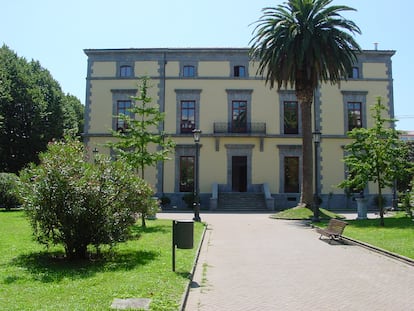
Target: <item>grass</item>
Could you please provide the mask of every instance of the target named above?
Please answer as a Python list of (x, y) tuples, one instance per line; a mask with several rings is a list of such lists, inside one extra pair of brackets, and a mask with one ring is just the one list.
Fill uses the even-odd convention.
[(46, 252), (44, 247), (33, 241), (28, 221), (21, 210), (11, 212), (0, 212), (0, 310), (111, 310), (110, 306), (114, 298), (152, 298), (151, 310), (177, 310), (189, 278), (197, 249), (203, 230), (203, 225), (195, 222), (194, 231), (194, 248), (190, 250), (176, 249), (176, 272), (172, 272), (172, 243), (171, 231), (172, 225), (170, 220), (161, 220), (147, 221), (147, 229), (137, 226), (133, 228), (138, 238), (118, 245), (114, 251), (104, 250), (102, 259), (86, 261), (69, 262), (62, 258), (63, 250), (58, 247)]
[[(289, 219), (294, 220), (292, 219), (305, 220), (312, 219), (313, 215), (313, 211), (307, 208), (301, 207), (295, 207), (293, 208), (287, 209), (277, 213), (271, 216), (272, 218), (277, 219)], [(324, 209), (320, 208), (320, 218), (322, 219), (339, 218), (337, 219), (345, 218), (342, 216), (334, 213)]]
[[(411, 218), (407, 217), (404, 212), (398, 212), (392, 216), (384, 218), (385, 226), (381, 227), (379, 224), (379, 219), (355, 220), (346, 220), (348, 224), (344, 231), (344, 236), (354, 239), (409, 258), (414, 259), (414, 249), (413, 245), (414, 237), (414, 223)], [(313, 215), (311, 210), (301, 207), (295, 207), (278, 213), (272, 216), (272, 218), (281, 219), (300, 219), (307, 220), (311, 219)], [(323, 227), (327, 226), (329, 218), (341, 218), (341, 216), (320, 208), (320, 217), (325, 220), (319, 223), (315, 223), (315, 225)]]
[(349, 225), (345, 228), (344, 235), (347, 237), (364, 242), (394, 253), (402, 255), (409, 258), (414, 259), (414, 248), (413, 244), (414, 238), (414, 223), (411, 218), (407, 217), (404, 212), (399, 212), (391, 217), (387, 217), (384, 219), (385, 225), (384, 227), (379, 226), (379, 219), (357, 220), (349, 220), (347, 221)]

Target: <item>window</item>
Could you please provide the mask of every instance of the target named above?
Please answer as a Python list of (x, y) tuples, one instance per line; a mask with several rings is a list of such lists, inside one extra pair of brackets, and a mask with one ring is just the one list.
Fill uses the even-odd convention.
[(194, 190), (194, 156), (181, 156), (180, 159), (180, 178), (179, 191), (182, 192), (193, 192)]
[(348, 77), (354, 79), (358, 79), (359, 77), (359, 68), (357, 67), (352, 67), (352, 71), (350, 72)]
[(247, 131), (247, 102), (245, 101), (233, 101), (232, 104), (232, 132), (241, 133), (243, 133)]
[(181, 133), (192, 133), (192, 132), (195, 128), (195, 101), (188, 101), (184, 100), (186, 101), (181, 101), (181, 124), (180, 129), (181, 127)]
[(346, 90), (341, 91), (343, 98), (343, 106), (344, 130), (344, 134), (353, 129), (354, 128), (359, 128), (363, 127), (367, 124), (366, 115), (364, 112), (367, 106), (366, 99), (368, 92), (359, 90), (358, 91)]
[(118, 101), (117, 102), (117, 111), (116, 116), (117, 114), (116, 123), (116, 130), (119, 131), (123, 131), (128, 128), (127, 122), (118, 116), (125, 115), (126, 115), (130, 117), (132, 116), (131, 112), (129, 110), (131, 107), (131, 101), (129, 100), (120, 100)]
[(183, 76), (186, 77), (194, 77), (195, 75), (195, 66), (190, 65), (187, 65), (183, 66)]
[(293, 157), (285, 157), (284, 160), (284, 192), (287, 193), (299, 193), (299, 157), (291, 156)]
[(126, 65), (124, 65), (120, 67), (120, 77), (131, 77), (132, 75), (132, 66)]
[(298, 105), (297, 101), (285, 101), (284, 104), (284, 134), (297, 134), (299, 133), (298, 120)]
[(245, 77), (246, 75), (246, 73), (245, 66), (234, 66), (234, 77)]
[(361, 128), (362, 126), (362, 103), (360, 102), (348, 102), (347, 105), (348, 125), (348, 131), (350, 131), (355, 128)]

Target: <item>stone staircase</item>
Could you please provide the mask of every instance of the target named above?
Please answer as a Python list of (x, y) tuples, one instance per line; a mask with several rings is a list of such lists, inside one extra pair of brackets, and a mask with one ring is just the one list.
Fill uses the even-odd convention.
[(264, 193), (240, 192), (220, 192), (218, 196), (218, 206), (217, 211), (233, 212), (262, 212), (267, 211)]

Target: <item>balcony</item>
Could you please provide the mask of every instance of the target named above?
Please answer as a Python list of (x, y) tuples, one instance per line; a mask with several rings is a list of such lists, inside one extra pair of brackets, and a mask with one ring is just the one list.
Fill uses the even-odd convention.
[(251, 122), (243, 123), (237, 122), (233, 123), (229, 122), (214, 122), (214, 134), (250, 134), (266, 135), (266, 123), (262, 122)]

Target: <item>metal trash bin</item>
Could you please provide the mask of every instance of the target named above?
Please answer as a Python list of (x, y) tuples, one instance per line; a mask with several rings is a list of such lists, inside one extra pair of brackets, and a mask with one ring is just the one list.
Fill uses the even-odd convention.
[(194, 240), (194, 221), (190, 220), (174, 220), (173, 223), (173, 243), (177, 248), (182, 249), (191, 249), (193, 248)]

